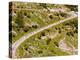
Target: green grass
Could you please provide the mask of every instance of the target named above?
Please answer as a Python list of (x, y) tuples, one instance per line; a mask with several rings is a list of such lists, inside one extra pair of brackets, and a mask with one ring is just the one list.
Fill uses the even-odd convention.
[(20, 58), (24, 56), (24, 52), (22, 47), (19, 47), (19, 50), (18, 48), (16, 52), (18, 52), (16, 54), (18, 58)]
[[(68, 46), (71, 47), (74, 46), (72, 47), (78, 48), (78, 40), (77, 39), (73, 37), (73, 38), (70, 36), (66, 36), (66, 40), (65, 41)], [(71, 45), (72, 45), (73, 46), (71, 46)]]
[[(55, 47), (56, 45), (54, 44), (54, 42), (57, 42), (57, 44), (59, 43), (60, 40), (64, 38), (64, 36), (63, 36), (64, 33), (63, 33), (54, 38), (56, 37), (50, 41), (50, 43), (47, 45), (48, 38), (45, 38), (45, 39), (37, 39), (36, 41), (35, 38), (36, 38), (40, 36), (41, 32), (40, 32), (35, 35), (29, 38), (30, 38), (25, 41), (21, 44), (21, 46), (29, 48), (29, 46), (32, 46), (36, 48), (34, 50), (30, 49), (31, 52), (31, 55), (30, 56), (28, 55), (29, 57), (31, 56), (31, 57), (34, 57), (34, 55), (35, 55), (35, 58), (36, 56), (56, 56), (59, 55), (60, 56), (60, 55), (68, 55), (69, 54), (58, 49), (58, 48)], [(51, 30), (50, 32), (46, 32), (46, 30), (44, 30), (47, 34), (49, 33), (52, 32)], [(41, 51), (41, 53), (38, 53), (38, 51)], [(35, 52), (35, 50), (37, 51)], [(56, 52), (55, 49), (56, 49)], [(19, 50), (19, 48), (18, 49)], [(54, 50), (52, 51), (52, 50)], [(58, 52), (60, 52), (58, 53)], [(33, 54), (35, 54), (33, 55)], [(58, 49), (58, 50), (57, 50)], [(54, 52), (53, 51), (54, 51)], [(37, 55), (36, 55), (37, 54)]]
[[(25, 24), (28, 23), (30, 25), (33, 23), (31, 22), (36, 23), (40, 26), (38, 28), (49, 25), (49, 24), (57, 22), (59, 17), (57, 16), (53, 16), (53, 17), (52, 21), (51, 19), (49, 19), (48, 13), (49, 13), (51, 12), (45, 13), (47, 12), (39, 12), (33, 11), (25, 10), (21, 10), (25, 12), (22, 12), (26, 14), (31, 17), (29, 18), (26, 16), (25, 18), (24, 16)], [(14, 21), (13, 27), (14, 25), (13, 29), (18, 35), (16, 37), (12, 37), (12, 43), (14, 43), (16, 41), (22, 36), (30, 32), (36, 30), (32, 28), (32, 29), (29, 30), (31, 31), (25, 32), (17, 31), (17, 29), (15, 25), (17, 24), (15, 23), (17, 18), (18, 17), (14, 16), (12, 17), (12, 21)], [(16, 11), (16, 15), (19, 13), (17, 9)], [(38, 17), (40, 15), (41, 15), (42, 19)], [(37, 17), (34, 13), (36, 13), (38, 15)], [(44, 19), (45, 19), (45, 21), (41, 20)], [(31, 13), (33, 12), (33, 14)], [(20, 10), (19, 9), (19, 11), (20, 11)], [(54, 13), (53, 12), (53, 14), (54, 14)]]
[[(58, 56), (67, 55), (71, 55), (66, 52), (64, 52), (58, 48), (54, 47), (57, 46), (58, 46), (58, 45), (60, 41), (60, 40), (64, 39), (64, 36), (66, 39), (65, 40), (66, 43), (69, 47), (73, 48), (71, 47), (74, 46), (77, 48), (77, 40), (74, 39), (77, 39), (77, 36), (75, 32), (75, 37), (73, 37), (74, 41), (73, 41), (71, 36), (67, 36), (66, 34), (66, 37), (65, 37), (65, 32), (67, 32), (64, 28), (64, 32), (59, 33), (57, 36), (49, 41), (49, 38), (42, 39), (38, 39), (39, 36), (40, 37), (42, 32), (45, 32), (47, 36), (47, 34), (52, 34), (52, 32), (56, 32), (60, 30), (59, 29), (57, 30), (56, 31), (55, 27), (60, 28), (64, 27), (64, 25), (62, 24), (60, 24), (56, 26), (48, 29), (43, 30), (43, 31), (38, 33), (33, 36), (32, 36), (28, 39), (23, 42), (19, 47), (21, 46), (29, 48), (29, 46), (32, 46), (36, 48), (34, 50), (30, 49), (31, 53), (28, 54), (31, 54), (27, 56), (30, 57), (34, 57), (38, 56), (36, 57), (41, 56)], [(70, 42), (72, 45), (72, 46), (70, 45), (69, 45)], [(49, 42), (47, 45), (47, 40)], [(37, 39), (35, 39), (36, 37)], [(36, 49), (36, 53), (35, 51)], [(56, 44), (55, 43), (56, 41)], [(76, 42), (76, 43), (75, 44), (75, 42)], [(18, 47), (18, 49), (19, 49), (19, 48)], [(68, 42), (69, 42), (69, 43), (68, 43)]]
[[(73, 22), (73, 18), (71, 21), (68, 21), (55, 26), (44, 30), (43, 31), (36, 34), (32, 36), (26, 40), (17, 48), (16, 55), (18, 58), (25, 57), (32, 57), (47, 56), (59, 56), (70, 55), (66, 52), (64, 52), (59, 48), (59, 44), (60, 40), (64, 39), (65, 38), (66, 38), (65, 41), (68, 47), (69, 46), (71, 49), (73, 45), (77, 50), (78, 46), (77, 33), (72, 34), (75, 36), (67, 35), (64, 34), (68, 32), (68, 30), (66, 30), (67, 28), (65, 27), (67, 22), (68, 24), (69, 22), (68, 26), (71, 26), (76, 27), (77, 22), (76, 21), (78, 20), (74, 21)], [(24, 24), (26, 24), (26, 23), (30, 25), (31, 28), (28, 30), (30, 31), (24, 32), (23, 28), (19, 28), (20, 30), (19, 32), (17, 27), (16, 29), (16, 23), (18, 12), (19, 14), (20, 9), (16, 9), (18, 10), (14, 9), (15, 13), (16, 11), (16, 16), (13, 16), (12, 19), (13, 23), (14, 21), (12, 29), (17, 33), (17, 36), (13, 37), (12, 38), (12, 43), (16, 42), (17, 40), (26, 34), (31, 33), (29, 32), (35, 31), (35, 30), (45, 26), (49, 26), (47, 25), (52, 24), (61, 20), (66, 19), (66, 17), (62, 17), (60, 14), (60, 12), (50, 12), (48, 8), (63, 8), (67, 11), (69, 11), (69, 7), (68, 9), (65, 5), (61, 5), (47, 4), (49, 5), (43, 4), (40, 6), (40, 4), (30, 3), (25, 4), (20, 2), (17, 6), (15, 6), (13, 7), (17, 8), (15, 7), (20, 8), (24, 9), (20, 11), (24, 12), (23, 13), (23, 15), (21, 16), (25, 16), (21, 18), (23, 19), (21, 20), (24, 20)], [(57, 34), (58, 32), (58, 35), (52, 39), (47, 35), (51, 35), (54, 36), (56, 32)], [(31, 27), (32, 23), (37, 24), (38, 24), (38, 27), (36, 28)], [(45, 33), (46, 37), (45, 39), (41, 39), (42, 35), (40, 34)], [(48, 11), (39, 11), (39, 9), (45, 9)], [(35, 10), (30, 10), (28, 9), (37, 9)], [(52, 15), (52, 17), (51, 19), (49, 15)], [(69, 30), (69, 33), (70, 32), (74, 30), (72, 29), (73, 30)]]
[[(50, 42), (49, 39), (50, 38), (40, 39), (35, 40), (35, 38), (37, 38), (41, 36), (41, 32), (40, 32), (36, 34), (33, 36), (32, 36), (28, 39), (23, 42), (19, 47), (22, 46), (25, 47), (29, 48), (29, 46), (31, 46), (35, 47), (34, 51), (33, 49), (29, 49), (30, 52), (28, 56), (26, 57), (34, 57), (38, 56), (36, 57), (41, 56), (58, 56), (67, 55), (71, 55), (66, 52), (64, 52), (58, 48), (55, 47), (57, 45), (59, 45), (57, 44), (61, 41), (60, 40), (64, 39), (65, 35), (65, 32), (67, 32), (65, 29), (63, 33), (62, 31), (61, 33), (57, 35), (58, 36), (54, 38), (50, 40)], [(72, 38), (71, 36), (67, 36), (66, 34), (66, 38), (65, 41), (68, 46), (72, 48), (72, 46), (68, 44), (71, 43), (74, 47), (75, 46), (77, 49), (77, 40), (76, 41), (75, 39), (77, 39), (77, 37), (76, 33), (75, 32), (75, 36), (74, 38), (73, 36), (74, 40), (75, 41), (72, 41)], [(65, 25), (61, 24), (60, 24), (52, 28), (47, 29), (43, 31), (41, 31), (46, 33), (46, 35), (51, 33), (52, 32), (56, 32), (58, 31), (54, 28), (56, 27), (61, 28)], [(49, 42), (47, 45), (47, 42), (48, 40)], [(17, 49), (20, 50), (19, 48)], [(56, 41), (56, 45), (55, 44)], [(36, 53), (35, 51), (36, 49)], [(48, 30), (48, 31), (47, 32), (47, 30)], [(76, 43), (75, 44), (75, 42), (76, 42)], [(23, 51), (23, 50), (22, 49), (22, 51)], [(68, 42), (69, 42), (69, 43), (68, 43)]]

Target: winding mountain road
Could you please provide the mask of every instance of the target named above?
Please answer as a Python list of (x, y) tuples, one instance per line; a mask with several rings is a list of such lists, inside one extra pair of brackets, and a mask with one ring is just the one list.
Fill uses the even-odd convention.
[(38, 29), (23, 36), (14, 43), (12, 45), (12, 58), (17, 58), (16, 55), (16, 50), (20, 45), (22, 43), (27, 39), (36, 34), (42, 31), (51, 27), (65, 22), (77, 17), (77, 13), (76, 15), (75, 13), (70, 15), (72, 16), (63, 20), (61, 20), (57, 22), (44, 27)]

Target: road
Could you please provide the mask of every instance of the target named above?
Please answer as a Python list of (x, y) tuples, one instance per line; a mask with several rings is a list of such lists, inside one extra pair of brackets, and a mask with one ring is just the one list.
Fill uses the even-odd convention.
[(77, 15), (75, 14), (71, 14), (72, 16), (63, 20), (61, 20), (57, 22), (44, 27), (38, 29), (30, 33), (23, 36), (14, 43), (12, 45), (12, 58), (17, 58), (16, 55), (16, 50), (20, 45), (22, 43), (27, 39), (32, 36), (42, 31), (51, 27), (62, 23), (70, 20), (77, 17)]

